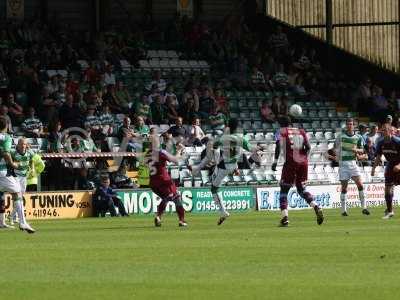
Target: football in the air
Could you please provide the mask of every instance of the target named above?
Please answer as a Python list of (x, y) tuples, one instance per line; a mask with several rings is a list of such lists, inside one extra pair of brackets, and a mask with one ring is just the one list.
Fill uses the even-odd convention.
[(297, 118), (301, 116), (302, 114), (302, 109), (300, 105), (294, 104), (290, 107), (289, 112), (290, 116)]

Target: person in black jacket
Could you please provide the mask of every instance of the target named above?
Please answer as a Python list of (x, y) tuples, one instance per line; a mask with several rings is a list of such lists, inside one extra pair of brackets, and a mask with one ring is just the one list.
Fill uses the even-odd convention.
[(109, 211), (112, 217), (117, 216), (116, 207), (118, 207), (119, 214), (122, 216), (129, 216), (124, 207), (122, 200), (118, 197), (116, 192), (110, 187), (110, 180), (108, 176), (101, 176), (101, 183), (99, 187), (98, 187), (93, 195), (92, 202), (93, 202), (94, 214), (95, 218), (100, 216), (105, 217), (105, 214)]

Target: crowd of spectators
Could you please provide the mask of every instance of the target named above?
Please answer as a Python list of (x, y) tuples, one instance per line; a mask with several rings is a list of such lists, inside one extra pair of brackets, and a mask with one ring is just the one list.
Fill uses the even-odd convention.
[[(164, 136), (198, 146), (208, 142), (201, 124), (207, 124), (215, 135), (222, 134), (229, 115), (229, 100), (226, 90), (236, 90), (270, 92), (275, 96), (264, 100), (259, 110), (262, 122), (274, 123), (279, 116), (288, 114), (288, 99), (283, 92), (289, 93), (297, 98), (309, 101), (329, 100), (342, 102), (350, 99), (354, 110), (368, 113), (381, 118), (400, 109), (400, 95), (394, 90), (386, 97), (383, 90), (369, 78), (365, 78), (358, 86), (355, 82), (348, 82), (344, 76), (334, 75), (324, 68), (316, 51), (299, 43), (293, 44), (280, 26), (268, 28), (266, 36), (249, 30), (243, 18), (236, 16), (227, 16), (222, 25), (211, 27), (205, 23), (175, 16), (167, 26), (158, 28), (151, 22), (146, 22), (139, 27), (118, 29), (110, 27), (108, 31), (95, 34), (77, 32), (54, 21), (51, 26), (37, 21), (1, 25), (0, 36), (0, 114), (9, 120), (9, 131), (14, 132), (17, 127), (29, 138), (48, 138), (48, 151), (112, 151), (107, 137), (116, 137), (121, 142), (127, 140), (127, 151), (135, 151), (138, 146), (134, 139), (151, 134), (149, 125), (174, 124)], [(127, 60), (133, 66), (138, 66), (138, 61), (145, 57), (146, 51), (153, 40), (161, 44), (173, 44), (184, 58), (199, 58), (207, 60), (212, 66), (211, 74), (200, 76), (186, 76), (183, 93), (177, 93), (174, 81), (155, 70), (149, 80), (139, 87), (139, 93), (131, 93), (120, 77), (123, 71), (120, 61)], [(68, 149), (63, 143), (63, 130), (78, 126), (87, 132), (82, 143), (73, 141)], [(78, 60), (88, 61), (88, 68), (81, 70)], [(371, 144), (375, 137), (372, 127), (367, 140)], [(95, 142), (90, 144), (84, 142), (88, 137)], [(51, 73), (47, 70), (62, 70)]]

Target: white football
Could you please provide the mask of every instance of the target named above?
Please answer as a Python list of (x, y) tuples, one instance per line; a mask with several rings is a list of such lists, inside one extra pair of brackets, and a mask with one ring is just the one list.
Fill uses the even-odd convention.
[(294, 104), (290, 107), (289, 112), (290, 116), (294, 117), (297, 118), (295, 117), (300, 117), (302, 114), (302, 109), (300, 105)]

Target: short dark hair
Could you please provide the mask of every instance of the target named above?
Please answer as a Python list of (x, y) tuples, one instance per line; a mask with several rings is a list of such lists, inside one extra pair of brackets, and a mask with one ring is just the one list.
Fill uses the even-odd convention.
[(347, 118), (346, 120), (346, 124), (347, 123), (351, 122), (354, 123), (354, 119), (350, 117), (351, 118)]
[(0, 129), (1, 131), (7, 128), (8, 124), (7, 119), (3, 117), (0, 117)]
[(235, 118), (231, 118), (233, 119), (230, 119), (228, 125), (231, 133), (237, 132), (236, 131), (239, 125), (239, 121)]
[(292, 122), (290, 117), (288, 116), (281, 116), (278, 120), (279, 125), (282, 127), (288, 127)]

